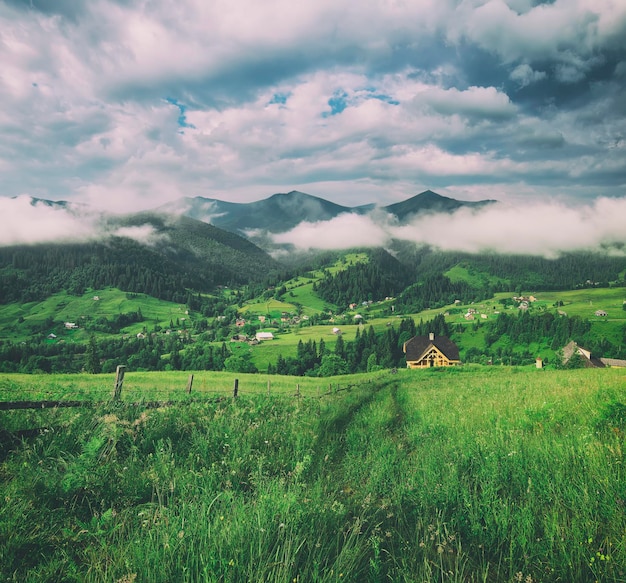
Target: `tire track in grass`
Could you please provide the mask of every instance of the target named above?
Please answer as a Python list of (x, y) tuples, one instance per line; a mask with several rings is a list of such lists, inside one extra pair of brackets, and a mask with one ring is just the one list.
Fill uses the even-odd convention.
[(314, 450), (307, 474), (307, 478), (311, 483), (323, 476), (329, 476), (334, 470), (340, 466), (346, 452), (346, 434), (349, 427), (361, 410), (373, 402), (380, 392), (386, 388), (387, 382), (367, 386), (365, 392), (352, 392), (345, 397), (338, 409), (322, 413), (317, 428), (317, 438)]

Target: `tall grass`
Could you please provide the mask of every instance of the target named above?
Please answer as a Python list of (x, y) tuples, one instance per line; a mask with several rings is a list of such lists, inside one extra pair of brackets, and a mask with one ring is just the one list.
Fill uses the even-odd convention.
[(626, 414), (626, 373), (622, 371), (539, 371), (499, 368), (462, 371), (406, 371), (353, 378), (360, 387), (316, 398), (315, 385), (301, 387), (309, 398), (284, 398), (262, 391), (216, 403), (199, 403), (147, 411), (138, 406), (112, 404), (65, 415), (59, 428), (23, 443), (6, 445), (0, 467), (0, 578), (5, 581), (190, 581), (333, 581), (572, 581), (626, 581), (626, 481), (622, 472)]

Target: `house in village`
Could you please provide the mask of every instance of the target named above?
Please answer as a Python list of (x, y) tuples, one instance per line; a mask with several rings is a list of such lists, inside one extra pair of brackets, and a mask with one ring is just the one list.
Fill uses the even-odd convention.
[(255, 336), (255, 337), (257, 341), (272, 340), (274, 339), (274, 336), (272, 332), (257, 332)]
[(447, 366), (452, 366), (460, 364), (459, 350), (455, 343), (445, 336), (440, 336), (436, 337), (432, 332), (427, 336), (415, 336), (404, 343), (403, 350), (406, 356), (407, 368), (425, 368)]
[(589, 350), (581, 347), (574, 341), (570, 341), (563, 349), (563, 355), (562, 362), (565, 366), (575, 354), (579, 355), (585, 368), (603, 368), (607, 367), (626, 368), (626, 360), (618, 359), (597, 357), (593, 356)]
[(598, 310), (595, 312), (595, 316), (599, 317), (603, 317), (607, 316), (607, 312), (603, 310)]

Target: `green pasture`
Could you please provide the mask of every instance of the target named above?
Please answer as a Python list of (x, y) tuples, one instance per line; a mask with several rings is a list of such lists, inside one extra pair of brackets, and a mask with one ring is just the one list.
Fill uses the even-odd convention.
[[(404, 370), (323, 380), (348, 390), (328, 391), (315, 379), (239, 375), (240, 398), (151, 409), (124, 401), (86, 409), (0, 412), (0, 500), (0, 580), (32, 583), (45, 581), (138, 583), (219, 582), (317, 582), (558, 583), (624, 583), (626, 561), (625, 462), (626, 440), (626, 383), (623, 369), (552, 371), (531, 368), (474, 366), (450, 369)], [(88, 391), (113, 381), (108, 375), (34, 376), (8, 375), (0, 380), (18, 398), (30, 384), (47, 394), (68, 388)], [(186, 383), (187, 373), (128, 373), (125, 383), (177, 394)], [(199, 383), (228, 393), (234, 376), (223, 373), (197, 373)], [(13, 440), (11, 432), (34, 427), (45, 428), (33, 435)], [(293, 398), (298, 382), (302, 398)]]
[(290, 301), (298, 303), (304, 307), (303, 312), (308, 315), (313, 315), (317, 313), (332, 311), (336, 311), (337, 307), (333, 304), (328, 303), (317, 295), (313, 290), (313, 283), (306, 283), (291, 288), (284, 297)]
[[(59, 337), (85, 342), (89, 336), (80, 328), (86, 318), (111, 317), (124, 313), (135, 312), (140, 308), (145, 321), (128, 328), (128, 332), (139, 332), (145, 326), (151, 329), (155, 325), (167, 327), (170, 321), (187, 317), (185, 305), (168, 302), (141, 294), (128, 298), (126, 293), (114, 288), (109, 288), (102, 290), (90, 290), (80, 296), (69, 295), (65, 292), (56, 293), (43, 301), (20, 304), (0, 305), (0, 339), (7, 339), (17, 341), (29, 339), (35, 332), (55, 333)], [(66, 330), (63, 326), (64, 322), (74, 322), (79, 326), (79, 330)], [(54, 326), (42, 330), (43, 325), (50, 320), (54, 320)], [(24, 320), (18, 323), (20, 316)]]
[(476, 288), (480, 289), (490, 285), (501, 283), (509, 283), (508, 281), (488, 273), (479, 271), (472, 268), (468, 268), (462, 264), (457, 264), (444, 273), (453, 283), (464, 282)]
[[(132, 372), (125, 372), (123, 384), (122, 399), (129, 402), (136, 402), (156, 400), (186, 400), (190, 397), (232, 396), (235, 378), (239, 380), (239, 392), (241, 396), (267, 394), (269, 381), (271, 395), (294, 395), (298, 385), (303, 396), (315, 396), (321, 391), (328, 390), (329, 384), (345, 386), (362, 382), (373, 377), (364, 373), (323, 379), (303, 377), (206, 371)], [(113, 393), (116, 374), (61, 374), (41, 375), (19, 374), (0, 374), (0, 401), (29, 400), (88, 400), (99, 401), (108, 400)], [(193, 373), (192, 394), (186, 392), (189, 378)]]
[[(288, 331), (275, 333), (274, 340), (261, 341), (258, 345), (250, 347), (253, 362), (259, 370), (266, 370), (269, 363), (275, 364), (279, 355), (286, 357), (295, 357), (297, 353), (298, 342), (316, 341), (317, 345), (322, 338), (328, 349), (333, 350), (337, 340), (337, 335), (332, 332), (334, 324), (326, 324), (314, 326), (292, 327)], [(340, 325), (344, 341), (354, 341), (358, 325)], [(238, 343), (230, 343), (231, 351), (236, 352)], [(249, 349), (247, 344), (243, 344), (245, 350)]]
[(283, 312), (293, 314), (298, 312), (297, 307), (291, 303), (272, 298), (267, 300), (259, 300), (247, 303), (237, 310), (243, 315), (261, 315), (268, 316), (273, 319), (280, 319)]
[[(309, 316), (330, 310), (336, 312), (338, 307), (323, 300), (313, 290), (313, 283), (322, 279), (325, 271), (331, 274), (344, 270), (351, 265), (368, 262), (370, 257), (365, 253), (349, 253), (324, 270), (315, 270), (304, 276), (297, 276), (284, 283), (287, 292), (283, 297), (283, 301), (273, 300), (268, 301), (260, 299), (253, 300), (242, 307), (240, 311), (244, 313), (250, 312), (255, 313), (273, 314), (282, 311), (293, 313), (298, 311), (296, 304), (302, 307), (302, 313)], [(276, 302), (277, 306), (273, 307), (275, 305), (270, 302)]]
[[(552, 292), (536, 292), (537, 299), (552, 307), (556, 301), (562, 301), (564, 305), (558, 308), (569, 316), (576, 316), (593, 321), (605, 320), (626, 323), (626, 310), (623, 309), (623, 305), (626, 300), (626, 287), (617, 287), (615, 288), (607, 288), (587, 289)], [(594, 315), (599, 309), (607, 313), (607, 317), (599, 317)]]

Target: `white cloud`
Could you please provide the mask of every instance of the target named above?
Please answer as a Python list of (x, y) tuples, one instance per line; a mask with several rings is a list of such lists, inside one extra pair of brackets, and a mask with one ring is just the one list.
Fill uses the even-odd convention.
[(153, 226), (149, 224), (143, 224), (145, 225), (118, 228), (112, 231), (111, 235), (118, 237), (130, 238), (147, 245), (153, 245), (163, 239), (161, 235), (157, 233)]
[(51, 206), (44, 202), (35, 200), (25, 195), (10, 199), (0, 197), (0, 246), (48, 243), (101, 241), (111, 236), (130, 238), (144, 244), (153, 244), (162, 239), (161, 235), (157, 233), (152, 225), (148, 224), (126, 227), (112, 226), (100, 212), (83, 206)]
[(300, 249), (347, 249), (353, 247), (376, 247), (385, 245), (389, 235), (384, 227), (375, 223), (371, 217), (352, 214), (342, 214), (331, 220), (310, 223), (303, 222), (287, 233), (275, 234), (271, 236), (276, 244), (292, 244)]
[[(610, 0), (563, 0), (537, 5), (529, 0), (458, 0), (408, 2), (383, 0), (360, 3), (344, 0), (295, 3), (286, 0), (252, 1), (155, 0), (151, 2), (96, 0), (64, 17), (64, 4), (48, 3), (46, 12), (15, 3), (0, 5), (0, 112), (2, 197), (28, 193), (44, 198), (85, 201), (110, 210), (127, 211), (156, 206), (179, 197), (200, 195), (234, 200), (251, 199), (304, 185), (341, 203), (356, 198), (361, 187), (372, 197), (386, 203), (428, 186), (437, 189), (502, 184), (507, 196), (513, 185), (552, 191), (556, 175), (571, 192), (587, 184), (587, 195), (619, 192), (626, 180), (618, 161), (604, 165), (608, 143), (617, 143), (624, 133), (623, 84), (616, 79), (626, 71), (626, 4)], [(572, 95), (550, 92), (555, 80), (581, 92), (590, 73), (596, 72), (586, 93)], [(520, 102), (515, 90), (525, 86), (533, 103)], [(532, 160), (532, 143), (544, 149), (539, 165)], [(545, 155), (551, 144), (560, 150), (550, 164)], [(596, 82), (598, 70), (607, 77)]]
[(562, 252), (578, 250), (602, 250), (604, 246), (626, 245), (626, 232), (623, 227), (623, 218), (626, 214), (626, 198), (599, 198), (592, 204), (573, 207), (557, 202), (540, 202), (490, 205), (478, 211), (463, 209), (451, 214), (441, 213), (417, 216), (409, 224), (399, 225), (389, 217), (342, 215), (330, 221), (318, 223), (304, 223), (287, 233), (271, 236), (276, 243), (290, 243), (301, 249), (342, 249), (359, 246), (377, 247), (386, 245), (391, 239), (406, 240), (422, 245), (430, 245), (446, 251), (489, 252), (512, 254), (530, 254), (556, 258)]
[(548, 76), (545, 71), (540, 71), (534, 70), (527, 64), (521, 64), (512, 71), (510, 75), (511, 80), (517, 82), (522, 88), (544, 79)]
[(28, 196), (21, 196), (13, 199), (0, 198), (0, 245), (5, 246), (19, 244), (27, 244), (60, 241), (90, 240), (97, 236), (96, 227), (98, 220), (98, 215), (90, 215), (86, 216), (75, 214), (63, 208), (49, 207), (43, 203), (31, 204), (32, 199)]
[(493, 87), (470, 87), (466, 90), (459, 90), (455, 88), (445, 89), (438, 87), (426, 86), (413, 97), (413, 103), (417, 104), (424, 103), (438, 113), (445, 115), (459, 115), (500, 118), (515, 115), (516, 108), (507, 95)]

